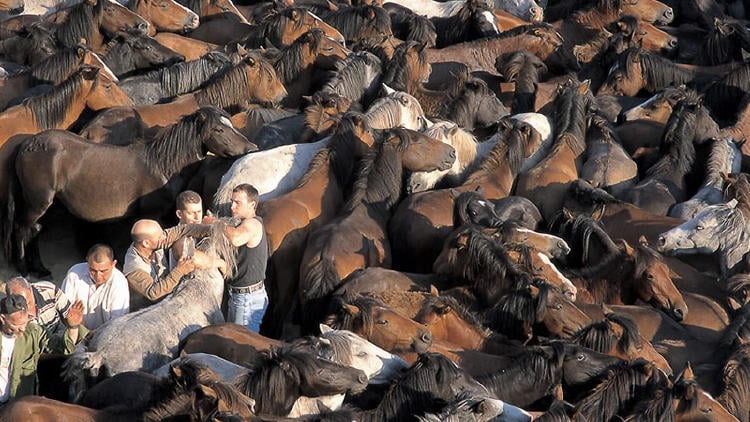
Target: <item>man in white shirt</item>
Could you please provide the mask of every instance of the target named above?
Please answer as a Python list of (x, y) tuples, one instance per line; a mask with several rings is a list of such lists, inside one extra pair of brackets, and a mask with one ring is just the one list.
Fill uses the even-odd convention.
[(130, 304), (128, 282), (123, 273), (115, 267), (116, 261), (111, 247), (101, 244), (97, 244), (90, 249), (87, 255), (87, 262), (74, 265), (68, 272), (62, 284), (61, 288), (72, 302), (81, 301), (84, 306), (84, 325), (89, 329), (95, 329), (107, 321), (128, 313)]

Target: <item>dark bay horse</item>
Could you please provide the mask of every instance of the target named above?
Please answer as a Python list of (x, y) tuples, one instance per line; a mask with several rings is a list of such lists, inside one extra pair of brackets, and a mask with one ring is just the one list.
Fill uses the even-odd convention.
[(119, 32), (128, 32), (142, 34), (147, 34), (149, 26), (148, 22), (139, 15), (116, 2), (95, 0), (87, 0), (65, 9), (59, 10), (54, 14), (54, 18), (48, 17), (47, 20), (55, 23), (55, 34), (60, 44), (71, 49), (84, 40), (93, 50), (99, 52), (105, 43), (106, 38), (114, 36)]
[[(164, 130), (151, 142), (129, 147), (121, 147), (93, 144), (78, 136), (64, 131), (46, 131), (27, 140), (20, 147), (14, 164), (20, 192), (11, 192), (11, 203), (17, 206), (16, 216), (13, 210), (9, 211), (8, 219), (15, 222), (15, 246), (18, 251), (19, 264), (24, 268), (25, 248), (40, 231), (39, 221), (55, 198), (60, 199), (69, 211), (78, 218), (93, 222), (110, 221), (132, 215), (162, 215), (182, 187), (182, 178), (177, 176), (199, 161), (208, 150), (219, 156), (237, 156), (251, 151), (255, 147), (233, 128), (227, 114), (214, 107), (205, 107)], [(110, 183), (102, 184), (101, 177), (106, 174), (119, 174)], [(40, 163), (48, 163), (42, 166), (47, 172), (40, 171)]]
[(353, 176), (358, 162), (375, 142), (375, 135), (369, 126), (364, 115), (352, 112), (343, 116), (328, 144), (317, 153), (296, 189), (284, 195), (262, 202), (257, 213), (263, 217), (271, 249), (270, 265), (269, 269), (274, 286), (272, 292), (273, 301), (266, 321), (273, 324), (274, 328), (268, 327), (271, 333), (279, 334), (280, 324), (284, 323), (296, 308), (297, 298), (295, 293), (299, 278), (299, 267), (289, 263), (299, 263), (303, 255), (308, 235), (333, 219), (352, 189)]
[(299, 296), (304, 310), (312, 301), (321, 302), (340, 284), (343, 279), (357, 269), (373, 266), (391, 267), (392, 256), (387, 235), (387, 224), (393, 209), (403, 194), (403, 171), (423, 171), (449, 168), (457, 157), (453, 147), (415, 131), (399, 128), (383, 130), (371, 151), (363, 161), (356, 176), (352, 195), (337, 218), (310, 235), (300, 266)]

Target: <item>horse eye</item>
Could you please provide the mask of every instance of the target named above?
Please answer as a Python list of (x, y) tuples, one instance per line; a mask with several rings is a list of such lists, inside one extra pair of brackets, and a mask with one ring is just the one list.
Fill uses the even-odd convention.
[(583, 354), (578, 354), (576, 357), (577, 360), (580, 361), (586, 360), (585, 359), (585, 355)]
[(707, 413), (712, 413), (712, 408), (703, 408), (702, 407), (701, 412), (705, 413), (709, 414)]
[(655, 279), (654, 275), (652, 274), (647, 274), (647, 278), (648, 280), (652, 280)]
[(699, 224), (696, 228), (697, 231), (700, 231), (704, 229), (704, 226), (700, 225)]
[(388, 320), (378, 320), (377, 323), (382, 325), (386, 325), (388, 324)]
[(359, 353), (358, 352), (357, 357), (363, 357), (367, 356), (367, 353), (363, 351)]
[(559, 303), (552, 306), (553, 309), (558, 310), (562, 310), (563, 307), (561, 303), (560, 305)]

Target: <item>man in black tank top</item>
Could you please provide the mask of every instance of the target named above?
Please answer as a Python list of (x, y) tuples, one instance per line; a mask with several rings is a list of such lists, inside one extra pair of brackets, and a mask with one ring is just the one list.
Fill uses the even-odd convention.
[(258, 191), (250, 184), (240, 184), (234, 188), (231, 198), (231, 212), (233, 217), (239, 217), (243, 219), (241, 224), (236, 227), (227, 227), (227, 234), (232, 244), (238, 248), (237, 261), (237, 269), (233, 278), (227, 282), (229, 294), (227, 321), (243, 325), (255, 332), (259, 332), (261, 323), (268, 306), (268, 298), (264, 284), (267, 263), (269, 255), (268, 245), (262, 219), (256, 215), (256, 209), (258, 202)]

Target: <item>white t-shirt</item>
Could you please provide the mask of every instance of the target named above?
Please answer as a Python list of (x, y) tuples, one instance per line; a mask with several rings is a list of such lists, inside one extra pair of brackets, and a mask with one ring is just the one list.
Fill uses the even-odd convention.
[(10, 337), (3, 334), (1, 335), (0, 366), (0, 402), (4, 403), (9, 400), (10, 392), (10, 367), (16, 339), (15, 337)]
[(97, 288), (91, 278), (88, 271), (88, 264), (84, 262), (73, 266), (68, 272), (61, 286), (61, 290), (67, 295), (71, 303), (80, 300), (84, 306), (84, 325), (91, 330), (97, 328), (105, 322), (129, 312), (129, 288), (127, 280), (120, 270), (115, 268), (109, 280)]

